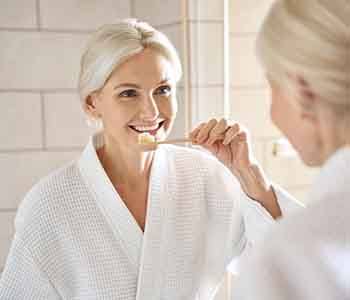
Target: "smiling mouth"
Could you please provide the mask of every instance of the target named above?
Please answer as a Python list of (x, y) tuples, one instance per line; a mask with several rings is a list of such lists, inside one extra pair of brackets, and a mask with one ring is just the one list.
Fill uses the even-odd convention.
[(158, 126), (135, 126), (129, 125), (128, 127), (134, 131), (139, 134), (144, 133), (148, 133), (152, 135), (156, 135), (156, 134), (160, 128), (164, 125), (165, 121), (163, 121), (159, 123)]

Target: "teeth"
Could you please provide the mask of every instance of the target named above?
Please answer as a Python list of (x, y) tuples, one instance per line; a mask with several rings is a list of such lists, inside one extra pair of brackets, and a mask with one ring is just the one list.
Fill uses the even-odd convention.
[(159, 125), (158, 123), (157, 125), (151, 126), (131, 126), (134, 128), (139, 131), (150, 131), (158, 129)]

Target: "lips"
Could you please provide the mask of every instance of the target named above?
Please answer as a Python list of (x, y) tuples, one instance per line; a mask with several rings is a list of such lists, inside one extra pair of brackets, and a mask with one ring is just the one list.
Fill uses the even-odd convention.
[(156, 135), (157, 131), (162, 127), (165, 121), (163, 121), (159, 123), (154, 125), (149, 126), (143, 125), (129, 125), (128, 127), (134, 131), (140, 134), (141, 133), (148, 133), (152, 135)]

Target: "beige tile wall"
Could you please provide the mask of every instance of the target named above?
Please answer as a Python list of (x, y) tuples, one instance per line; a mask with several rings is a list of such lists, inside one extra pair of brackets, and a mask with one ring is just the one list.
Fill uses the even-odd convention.
[(219, 118), (224, 116), (225, 79), (224, 66), (226, 62), (224, 54), (224, 1), (208, 0), (203, 1), (195, 0), (190, 0), (188, 3), (188, 23), (189, 37), (188, 53), (190, 64), (189, 82), (192, 113), (191, 119), (192, 128), (202, 122), (214, 117)]
[(67, 33), (58, 32), (36, 31), (31, 32), (0, 30), (0, 43), (2, 46), (0, 58), (0, 68), (2, 71), (0, 74), (0, 89), (30, 90), (71, 89), (75, 89), (77, 83), (76, 81), (79, 69), (79, 58), (87, 38), (87, 34)]
[(22, 148), (23, 149), (37, 149), (41, 148), (43, 144), (42, 127), (42, 115), (40, 94), (33, 92), (29, 93), (16, 91), (18, 92), (0, 92), (1, 105), (2, 109), (1, 108), (0, 144), (0, 151), (13, 150)]
[(58, 1), (46, 0), (40, 0), (40, 23), (42, 28), (52, 30), (56, 29), (69, 31), (76, 30), (88, 31), (93, 30), (105, 23), (112, 23), (120, 19), (131, 16), (131, 5), (130, 1), (122, 0), (123, 1), (107, 0), (92, 1), (72, 0), (62, 0)]
[(223, 21), (213, 21), (201, 19), (199, 22), (192, 22), (189, 28), (191, 40), (191, 50), (190, 54), (191, 60), (191, 84), (198, 87), (219, 86), (223, 87), (224, 81), (224, 44)]
[(157, 27), (163, 25), (180, 24), (182, 20), (181, 19), (181, 11), (182, 7), (181, 5), (181, 1), (177, 0), (147, 0), (147, 4), (145, 0), (134, 0), (135, 17), (151, 23), (152, 24)]
[(3, 28), (12, 28), (31, 29), (37, 28), (37, 17), (36, 13), (37, 7), (37, 0), (29, 0), (25, 1), (21, 0), (1, 0), (0, 26)]
[(254, 148), (258, 147), (258, 159), (271, 179), (276, 183), (280, 184), (290, 192), (301, 200), (307, 201), (307, 192), (317, 170), (305, 167), (298, 158), (275, 157), (272, 153), (274, 141), (282, 135), (270, 121), (269, 112), (270, 94), (266, 80), (255, 56), (255, 41), (258, 30), (267, 12), (272, 0), (230, 0), (229, 12), (230, 34), (230, 83), (231, 115), (232, 119), (238, 120), (248, 127), (252, 135)]

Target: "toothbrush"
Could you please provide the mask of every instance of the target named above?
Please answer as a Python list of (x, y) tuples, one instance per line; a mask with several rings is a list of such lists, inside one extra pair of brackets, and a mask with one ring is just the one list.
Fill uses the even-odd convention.
[(182, 143), (191, 142), (191, 139), (187, 138), (175, 139), (163, 141), (156, 141), (155, 137), (148, 133), (143, 133), (138, 135), (138, 144), (143, 145), (149, 146), (163, 144), (173, 144)]

